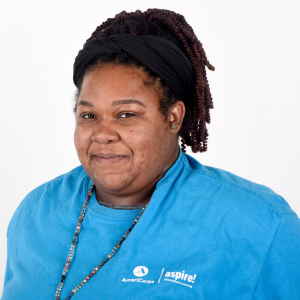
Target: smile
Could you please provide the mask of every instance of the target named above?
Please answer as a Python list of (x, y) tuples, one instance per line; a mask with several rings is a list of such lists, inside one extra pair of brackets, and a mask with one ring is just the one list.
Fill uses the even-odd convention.
[(97, 163), (104, 165), (106, 165), (115, 164), (119, 162), (125, 158), (125, 156), (110, 156), (106, 157), (100, 156), (95, 155), (95, 159)]

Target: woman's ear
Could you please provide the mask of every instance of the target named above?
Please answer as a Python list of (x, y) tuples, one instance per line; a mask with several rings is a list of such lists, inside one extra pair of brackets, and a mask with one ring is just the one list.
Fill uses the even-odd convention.
[(181, 127), (185, 113), (185, 107), (184, 103), (180, 100), (177, 100), (170, 108), (169, 110), (168, 119), (170, 131), (172, 131), (172, 133), (177, 134)]

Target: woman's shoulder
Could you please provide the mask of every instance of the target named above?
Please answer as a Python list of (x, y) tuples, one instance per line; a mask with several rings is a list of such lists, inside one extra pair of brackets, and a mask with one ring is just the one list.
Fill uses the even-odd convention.
[(84, 196), (86, 193), (86, 189), (88, 188), (89, 178), (82, 166), (78, 166), (69, 172), (61, 175), (49, 181), (42, 184), (34, 189), (26, 195), (17, 208), (9, 224), (8, 230), (12, 227), (22, 224), (32, 217), (36, 214), (42, 214), (47, 211), (48, 213), (60, 207), (67, 206), (72, 206), (75, 202), (77, 193)]
[[(286, 200), (271, 189), (263, 185), (252, 182), (229, 172), (217, 168), (205, 166), (186, 154), (183, 162), (185, 166), (186, 173), (184, 183), (185, 187), (181, 186), (182, 190), (182, 194), (188, 195), (191, 202), (192, 211), (190, 214), (194, 215), (195, 223), (200, 217), (208, 220), (212, 220), (211, 227), (220, 220), (223, 230), (230, 232), (240, 232), (240, 236), (251, 235), (255, 236), (259, 234), (263, 239), (270, 234), (273, 236), (278, 228), (287, 235), (293, 236), (298, 245), (300, 242), (300, 220), (297, 215), (290, 207)], [(202, 221), (199, 226), (204, 226)]]
[(43, 197), (49, 194), (64, 194), (69, 192), (73, 190), (74, 191), (77, 189), (81, 182), (88, 178), (87, 174), (81, 165), (66, 173), (58, 176), (53, 179), (46, 182), (37, 187), (30, 192), (24, 199), (24, 200), (33, 198), (37, 200), (41, 197)]
[[(199, 185), (200, 180), (211, 189), (217, 191), (223, 202), (229, 201), (233, 200), (235, 204), (246, 205), (253, 204), (259, 206), (263, 205), (268, 207), (280, 216), (284, 214), (295, 214), (285, 199), (270, 188), (264, 185), (256, 183), (224, 170), (217, 168), (203, 165), (192, 157), (188, 155), (185, 155), (184, 164), (187, 170), (190, 172), (192, 180)], [(233, 199), (240, 199), (237, 202)]]

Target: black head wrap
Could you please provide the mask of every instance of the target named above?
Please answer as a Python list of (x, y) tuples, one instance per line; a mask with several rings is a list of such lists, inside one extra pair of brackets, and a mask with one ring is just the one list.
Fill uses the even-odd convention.
[(147, 35), (138, 36), (131, 34), (120, 34), (102, 38), (93, 39), (85, 43), (82, 50), (80, 50), (75, 60), (74, 65), (73, 80), (76, 86), (79, 78), (87, 64), (96, 57), (106, 54), (120, 53), (121, 51), (125, 51), (152, 71), (162, 79), (172, 90), (178, 99), (185, 100), (189, 92), (191, 86), (193, 75), (193, 71), (192, 66), (189, 60), (179, 47), (177, 40), (171, 36), (158, 37)]

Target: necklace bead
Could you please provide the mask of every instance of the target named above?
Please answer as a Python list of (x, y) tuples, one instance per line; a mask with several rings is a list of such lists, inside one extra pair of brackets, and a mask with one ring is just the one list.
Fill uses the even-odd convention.
[[(71, 249), (70, 249), (66, 264), (63, 270), (63, 275), (61, 276), (61, 280), (56, 291), (55, 296), (55, 300), (60, 300), (60, 294), (64, 284), (64, 280), (66, 279), (66, 273), (67, 273), (73, 257), (73, 253), (76, 246), (75, 246), (78, 241), (77, 238), (79, 235), (81, 227), (85, 214), (87, 207), (88, 202), (89, 202), (95, 188), (94, 182), (89, 191), (81, 212), (79, 218), (77, 226), (75, 231), (75, 235), (71, 245)], [(71, 297), (79, 291), (82, 286), (86, 284), (88, 280), (96, 274), (105, 263), (111, 259), (118, 250), (123, 242), (124, 242), (144, 212), (147, 206), (147, 203), (144, 208), (143, 208), (138, 216), (134, 221), (133, 225), (127, 230), (121, 239), (114, 247), (112, 251), (108, 254), (106, 259), (100, 263), (97, 267), (95, 267), (91, 273), (82, 280), (82, 282), (73, 289), (70, 294), (65, 300), (70, 300)]]

